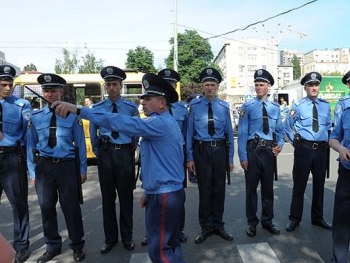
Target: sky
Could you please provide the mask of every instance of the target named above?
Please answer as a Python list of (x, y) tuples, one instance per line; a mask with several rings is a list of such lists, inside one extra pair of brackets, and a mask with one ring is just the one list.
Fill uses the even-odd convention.
[[(128, 51), (142, 45), (154, 53), (154, 64), (157, 69), (165, 66), (164, 61), (169, 55), (171, 48), (169, 41), (174, 35), (174, 25), (177, 20), (177, 33), (183, 33), (187, 30), (195, 30), (210, 43), (215, 57), (227, 41), (241, 41), (245, 38), (257, 38), (274, 41), (279, 50), (290, 49), (305, 53), (315, 49), (331, 49), (345, 47), (350, 48), (350, 40), (348, 36), (350, 25), (349, 13), (350, 0), (267, 0), (263, 1), (251, 0), (101, 0), (57, 0), (53, 1), (41, 0), (0, 0), (0, 51), (4, 52), (7, 61), (22, 68), (32, 62), (40, 72), (53, 72), (56, 59), (63, 59), (62, 49), (66, 48), (69, 52), (77, 54), (78, 59), (82, 57), (89, 51), (94, 53), (97, 59), (102, 59), (105, 67), (111, 64), (124, 69)], [(301, 6), (310, 3), (303, 7), (281, 15), (277, 15)], [(251, 24), (264, 20), (268, 21), (247, 27)], [(177, 12), (175, 12), (175, 3), (177, 3)], [(226, 35), (219, 37), (214, 37), (222, 34)], [(224, 34), (232, 31), (236, 32)]]

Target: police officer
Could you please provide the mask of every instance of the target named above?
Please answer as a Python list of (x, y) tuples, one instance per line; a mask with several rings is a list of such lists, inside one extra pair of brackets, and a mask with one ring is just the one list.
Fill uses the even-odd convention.
[(226, 240), (232, 241), (233, 237), (225, 231), (223, 219), (225, 196), (225, 192), (226, 172), (232, 171), (233, 167), (233, 133), (229, 105), (225, 102), (217, 98), (217, 92), (221, 78), (220, 72), (213, 68), (205, 68), (200, 74), (199, 79), (203, 86), (203, 90), (205, 95), (201, 98), (192, 100), (190, 104), (190, 109), (186, 139), (187, 157), (187, 167), (190, 172), (196, 171), (199, 191), (199, 221), (202, 231), (195, 239), (195, 243), (199, 244), (206, 240), (207, 237), (214, 233)]
[[(185, 138), (186, 134), (188, 114), (188, 110), (186, 104), (182, 101), (177, 101), (170, 104), (169, 111), (174, 118), (177, 122), (179, 126), (183, 136), (184, 140), (183, 139), (184, 149), (184, 159), (186, 159)], [(180, 75), (174, 70), (166, 68), (158, 72), (158, 75), (164, 79), (171, 84), (176, 91), (176, 86), (180, 79)], [(180, 242), (187, 242), (187, 236), (184, 231), (185, 221), (185, 205), (183, 211), (181, 215), (180, 230), (179, 236)], [(187, 185), (187, 173), (186, 162), (184, 162), (184, 187), (188, 186)]]
[(85, 107), (78, 108), (74, 105), (62, 102), (56, 102), (51, 106), (56, 108), (56, 112), (63, 116), (68, 112), (77, 113), (83, 118), (88, 119), (96, 125), (132, 135), (142, 137), (140, 148), (141, 150), (142, 188), (146, 191), (141, 200), (141, 205), (146, 207), (146, 228), (148, 235), (148, 250), (150, 259), (154, 262), (185, 262), (182, 255), (178, 234), (179, 234), (180, 215), (183, 208), (185, 197), (183, 186), (184, 175), (183, 168), (183, 139), (179, 126), (168, 110), (168, 104), (178, 101), (178, 95), (171, 85), (157, 75), (148, 72), (143, 78), (143, 84), (146, 92), (141, 96), (144, 114), (149, 118), (137, 118), (125, 115), (99, 111)]
[[(188, 111), (185, 103), (181, 101), (177, 101), (170, 104), (169, 107), (169, 112), (174, 118), (177, 122), (183, 135), (184, 141), (183, 139), (183, 144), (185, 144), (185, 139), (188, 115)], [(158, 72), (158, 76), (162, 77), (165, 80), (176, 90), (176, 86), (180, 79), (180, 75), (174, 70), (169, 68), (165, 68)], [(184, 205), (181, 217), (180, 227), (179, 240), (183, 243), (187, 241), (187, 236), (184, 231), (185, 221), (185, 207)], [(187, 177), (186, 173), (187, 169), (184, 161), (184, 186), (186, 189), (187, 183)], [(147, 245), (147, 236), (141, 242), (142, 247), (143, 246)], [(184, 156), (185, 154), (185, 145), (184, 146)]]
[[(246, 185), (246, 213), (248, 224), (246, 231), (247, 236), (252, 237), (256, 236), (256, 226), (260, 221), (263, 228), (275, 235), (281, 234), (279, 230), (273, 223), (274, 212), (273, 211), (274, 199), (273, 186), (274, 174), (277, 164), (274, 160), (281, 150), (284, 144), (285, 133), (281, 118), (279, 104), (268, 100), (267, 97), (269, 90), (274, 83), (273, 77), (267, 70), (259, 69), (254, 74), (254, 81), (256, 96), (255, 98), (244, 103), (241, 109), (238, 130), (238, 150), (241, 166), (244, 170)], [(257, 215), (257, 187), (260, 181), (261, 185), (261, 200), (262, 208), (260, 220)]]
[[(350, 107), (350, 94), (348, 94), (341, 98), (340, 98), (335, 107), (334, 114), (334, 126), (337, 125), (343, 112), (346, 108)], [(342, 80), (343, 84), (344, 84), (350, 88), (350, 71), (349, 71), (343, 76)]]
[[(101, 254), (108, 253), (118, 241), (118, 222), (116, 212), (116, 203), (117, 191), (120, 207), (120, 215), (119, 219), (121, 239), (122, 239), (125, 249), (132, 250), (136, 247), (132, 238), (133, 232), (133, 192), (135, 185), (135, 171), (134, 150), (136, 139), (127, 134), (114, 131), (108, 128), (100, 127), (92, 122), (90, 125), (90, 135), (93, 151), (97, 157), (97, 162), (99, 179), (102, 198), (103, 222), (105, 237), (105, 241), (100, 250)], [(101, 70), (100, 74), (105, 81), (104, 85), (108, 95), (106, 99), (93, 105), (94, 109), (107, 112), (117, 112), (124, 115), (130, 116), (134, 116), (138, 115), (137, 104), (126, 100), (120, 95), (123, 86), (122, 82), (126, 77), (125, 71), (113, 66), (107, 66)]]
[(331, 134), (329, 143), (332, 148), (339, 153), (339, 159), (338, 178), (336, 186), (335, 195), (333, 217), (333, 258), (331, 262), (346, 263), (348, 262), (349, 245), (350, 235), (350, 203), (349, 205), (350, 196), (350, 135), (347, 131), (349, 127), (350, 117), (350, 108), (346, 108), (341, 116), (338, 120), (338, 124), (334, 128)]
[[(48, 105), (40, 110), (33, 111), (30, 118), (30, 123), (27, 136), (27, 160), (29, 173), (31, 178), (35, 179), (35, 186), (41, 211), (44, 234), (46, 245), (46, 252), (38, 258), (37, 262), (41, 263), (49, 261), (61, 253), (62, 243), (62, 239), (58, 231), (56, 208), (57, 199), (59, 200), (66, 222), (69, 237), (71, 241), (69, 245), (73, 252), (73, 258), (75, 262), (83, 261), (85, 257), (85, 253), (83, 249), (85, 241), (82, 239), (84, 234), (81, 209), (79, 203), (79, 184), (85, 182), (87, 169), (85, 138), (81, 121), (75, 114), (70, 114), (64, 118), (55, 115)], [(50, 104), (61, 99), (66, 80), (56, 74), (40, 74), (37, 79), (38, 83), (42, 85), (43, 92), (43, 96)]]
[(330, 230), (332, 226), (324, 220), (323, 215), (324, 186), (327, 167), (328, 149), (328, 135), (331, 128), (331, 123), (330, 106), (328, 102), (318, 97), (322, 76), (317, 72), (309, 72), (301, 80), (301, 84), (306, 92), (307, 96), (298, 101), (293, 103), (290, 114), (286, 121), (285, 126), (287, 135), (294, 147), (293, 184), (293, 191), (289, 218), (290, 220), (286, 227), (287, 232), (293, 231), (299, 224), (302, 218), (303, 209), (304, 195), (310, 171), (312, 172), (313, 186), (313, 191), (311, 213), (311, 224)]
[(27, 177), (25, 165), (24, 152), (25, 139), (27, 127), (27, 120), (26, 115), (30, 114), (31, 108), (30, 103), (26, 100), (18, 98), (12, 95), (14, 78), (16, 73), (15, 69), (9, 65), (1, 65), (0, 68), (0, 155), (0, 186), (4, 191), (12, 207), (14, 224), (14, 239), (13, 246), (16, 253), (15, 262), (25, 262), (29, 256), (28, 251), (29, 243), (29, 216), (27, 198), (28, 191)]

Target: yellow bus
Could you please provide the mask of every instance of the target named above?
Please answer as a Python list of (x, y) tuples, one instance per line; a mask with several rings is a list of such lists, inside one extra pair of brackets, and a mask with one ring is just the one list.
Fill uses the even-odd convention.
[[(64, 90), (63, 100), (78, 105), (84, 105), (85, 97), (91, 97), (94, 103), (101, 101), (107, 96), (104, 86), (104, 81), (100, 75), (101, 74), (59, 74), (65, 79), (67, 83)], [(41, 108), (47, 104), (35, 94), (23, 86), (27, 86), (38, 94), (42, 96), (42, 88), (37, 82), (37, 77), (41, 74), (21, 74), (15, 79), (13, 95), (26, 99), (31, 102), (33, 108)], [(127, 77), (123, 82), (123, 86), (121, 94), (124, 98), (139, 104), (139, 98), (144, 92), (142, 81), (143, 73), (133, 70), (125, 70)], [(87, 159), (95, 159), (95, 156), (92, 151), (89, 132), (89, 122), (84, 120), (83, 122), (87, 151)]]

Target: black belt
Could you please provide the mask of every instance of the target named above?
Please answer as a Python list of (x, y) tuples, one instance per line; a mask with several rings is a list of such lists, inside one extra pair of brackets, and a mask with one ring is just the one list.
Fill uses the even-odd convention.
[(251, 139), (250, 141), (249, 139), (247, 143), (250, 144), (256, 143), (256, 146), (260, 147), (271, 146), (273, 145), (273, 141), (271, 140), (260, 139), (256, 142), (255, 143), (254, 139)]
[(56, 163), (63, 162), (68, 162), (75, 161), (75, 158), (60, 158), (50, 157), (46, 157), (40, 156), (40, 160), (42, 160), (48, 162)]
[(17, 153), (17, 146), (0, 146), (0, 154), (11, 153)]
[(295, 142), (298, 143), (304, 144), (309, 146), (313, 149), (321, 148), (322, 147), (328, 146), (328, 142), (326, 141), (311, 141), (299, 138), (300, 139), (296, 139)]
[(131, 143), (127, 144), (121, 144), (105, 143), (107, 144), (102, 144), (101, 148), (108, 149), (120, 150), (121, 149), (131, 149), (132, 145)]
[(226, 146), (226, 141), (224, 140), (207, 141), (199, 141), (197, 140), (193, 142), (196, 144), (201, 145), (214, 147), (219, 146)]

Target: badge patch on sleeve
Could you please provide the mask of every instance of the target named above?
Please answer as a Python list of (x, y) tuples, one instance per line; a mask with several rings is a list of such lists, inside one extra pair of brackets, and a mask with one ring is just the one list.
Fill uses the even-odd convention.
[(291, 110), (290, 115), (290, 116), (294, 116), (296, 113), (296, 111), (295, 110)]
[(241, 110), (239, 115), (240, 115), (241, 118), (244, 117), (246, 112), (244, 111), (246, 110)]

